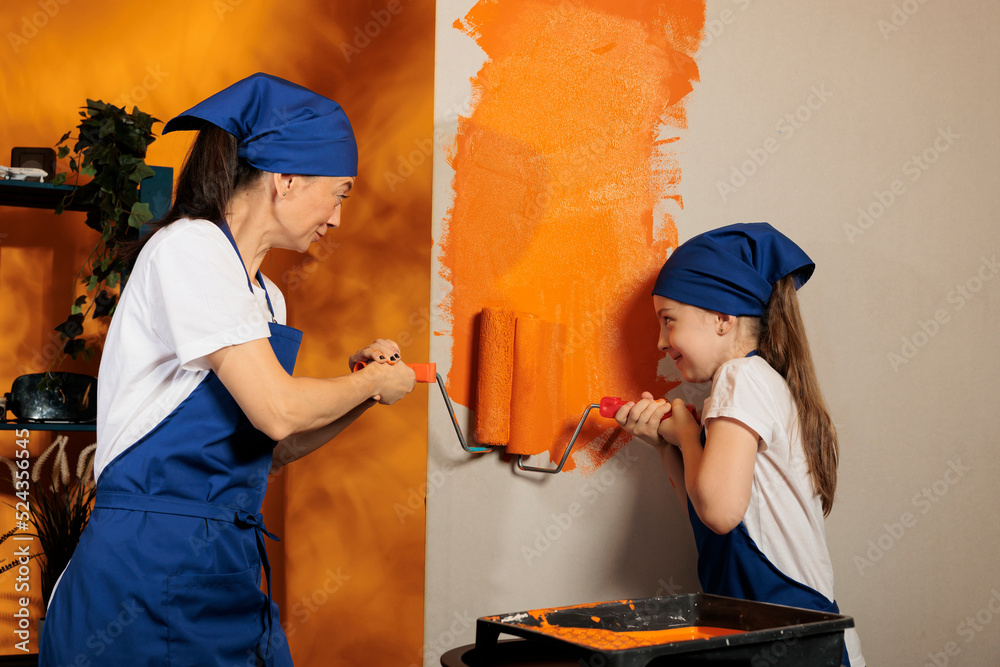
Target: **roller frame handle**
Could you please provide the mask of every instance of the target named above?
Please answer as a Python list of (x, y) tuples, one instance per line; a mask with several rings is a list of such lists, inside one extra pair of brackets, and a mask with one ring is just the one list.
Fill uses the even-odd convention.
[[(435, 383), (437, 374), (436, 371), (436, 363), (406, 363), (415, 373), (417, 382), (428, 383)], [(370, 362), (362, 361), (356, 362), (351, 372), (357, 372), (366, 366)], [(398, 362), (386, 362), (392, 365)]]
[[(602, 417), (613, 419), (622, 406), (629, 402), (623, 399), (616, 397), (602, 397), (599, 403), (599, 412)], [(668, 419), (673, 414), (668, 403), (668, 410), (661, 419), (661, 421)], [(689, 411), (697, 420), (697, 416), (694, 406), (688, 405), (687, 407)]]

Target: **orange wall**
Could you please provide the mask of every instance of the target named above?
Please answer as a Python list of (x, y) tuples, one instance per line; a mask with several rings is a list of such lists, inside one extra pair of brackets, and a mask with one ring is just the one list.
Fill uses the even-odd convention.
[[(137, 4), (116, 0), (103, 3), (99, 12), (85, 2), (54, 3), (49, 16), (39, 3), (17, 0), (0, 5), (4, 57), (0, 61), (0, 163), (8, 164), (10, 147), (51, 145), (77, 122), (77, 109), (88, 97), (140, 108), (164, 121), (224, 86), (255, 71), (265, 71), (302, 83), (343, 103), (357, 132), (362, 162), (357, 187), (345, 208), (343, 228), (307, 256), (273, 252), (263, 270), (285, 290), (291, 324), (306, 332), (296, 374), (320, 376), (344, 373), (347, 354), (378, 336), (402, 341), (404, 358), (426, 360), (429, 283), (431, 170), (421, 150), (432, 135), (433, 46), (434, 4), (428, 0), (350, 0), (332, 5), (315, 0), (293, 3), (232, 0), (161, 4), (147, 14)], [(276, 592), (297, 665), (410, 664), (420, 662), (423, 593), (423, 513), (400, 520), (392, 510), (425, 482), (426, 387), (393, 408), (376, 408), (333, 444), (274, 478), (266, 505), (269, 528), (284, 539), (271, 547)], [(97, 238), (78, 215), (0, 208), (0, 388), (6, 389), (15, 376), (44, 368), (49, 331), (64, 318), (75, 273)], [(192, 136), (180, 132), (157, 140), (149, 149), (148, 163), (179, 168)], [(0, 624), (9, 623), (13, 578), (0, 574)], [(70, 363), (61, 368), (96, 374), (97, 364)], [(0, 456), (12, 454), (13, 435), (0, 436)], [(0, 505), (0, 527), (10, 525), (10, 509)], [(31, 446), (36, 453), (49, 441), (37, 434)], [(13, 652), (5, 639), (0, 652)]]

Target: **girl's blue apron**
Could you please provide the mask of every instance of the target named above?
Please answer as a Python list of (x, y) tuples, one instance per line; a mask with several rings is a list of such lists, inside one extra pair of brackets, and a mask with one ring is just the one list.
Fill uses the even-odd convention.
[[(769, 561), (750, 536), (744, 522), (725, 535), (718, 535), (708, 528), (699, 518), (689, 498), (688, 511), (698, 553), (698, 577), (705, 593), (761, 602), (777, 604), (840, 614), (838, 605), (817, 591), (787, 576)], [(847, 650), (845, 645), (843, 660), (843, 665), (850, 666)], [(706, 432), (703, 426), (701, 433), (701, 442), (704, 447), (706, 440)], [(755, 350), (746, 356), (755, 356)]]
[[(247, 665), (290, 666), (292, 662), (276, 604), (270, 600), (269, 568), (264, 543), (265, 530), (260, 512), (276, 443), (254, 427), (216, 375), (210, 371), (202, 383), (167, 417), (106, 467), (99, 479), (94, 509), (78, 546), (57, 587), (47, 612), (40, 652), (40, 666), (96, 665), (199, 666), (237, 667)], [(291, 375), (303, 333), (272, 321), (269, 342), (283, 368)], [(260, 590), (261, 568), (268, 579), (268, 595)], [(221, 226), (239, 255), (227, 224)]]

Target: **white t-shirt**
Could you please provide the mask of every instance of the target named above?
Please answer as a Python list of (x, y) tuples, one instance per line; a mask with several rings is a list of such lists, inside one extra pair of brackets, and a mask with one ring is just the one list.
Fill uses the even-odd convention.
[[(210, 221), (182, 219), (158, 231), (141, 251), (111, 322), (99, 371), (95, 476), (99, 477), (104, 467), (168, 416), (210, 373), (204, 356), (224, 347), (269, 337), (270, 316), (264, 290), (260, 286), (248, 287), (246, 270), (222, 229)], [(277, 286), (265, 277), (264, 282), (278, 323), (285, 323), (285, 302)]]
[[(713, 378), (711, 394), (704, 404), (703, 419), (706, 426), (713, 418), (725, 417), (740, 421), (758, 434), (759, 438), (749, 505), (743, 521), (751, 538), (772, 564), (789, 577), (834, 600), (834, 574), (826, 542), (821, 499), (814, 489), (801, 438), (797, 409), (784, 379), (760, 356), (730, 360), (720, 367)], [(852, 667), (865, 667), (856, 632), (852, 629), (844, 633)]]

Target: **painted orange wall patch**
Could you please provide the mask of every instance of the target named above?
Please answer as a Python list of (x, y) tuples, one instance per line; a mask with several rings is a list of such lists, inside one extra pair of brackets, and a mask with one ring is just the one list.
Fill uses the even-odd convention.
[[(558, 458), (585, 406), (608, 394), (634, 398), (644, 389), (662, 395), (670, 386), (657, 372), (656, 327), (649, 295), (656, 274), (678, 237), (671, 214), (682, 205), (675, 141), (685, 127), (683, 101), (699, 74), (693, 56), (703, 36), (704, 1), (652, 2), (609, 0), (481, 0), (455, 27), (474, 39), (486, 53), (486, 62), (472, 81), (474, 105), (470, 115), (460, 118), (452, 162), (454, 199), (441, 240), (442, 275), (452, 287), (443, 309), (453, 342), (449, 389), (455, 400), (474, 409), (476, 397), (478, 317), (484, 307), (506, 308), (558, 324), (563, 334), (559, 349), (534, 350), (541, 359), (560, 359), (559, 390), (566, 413), (548, 416), (558, 424), (556, 439), (542, 447)], [(626, 443), (611, 422), (590, 419), (566, 468), (593, 471)], [(523, 409), (516, 391), (511, 403)]]

